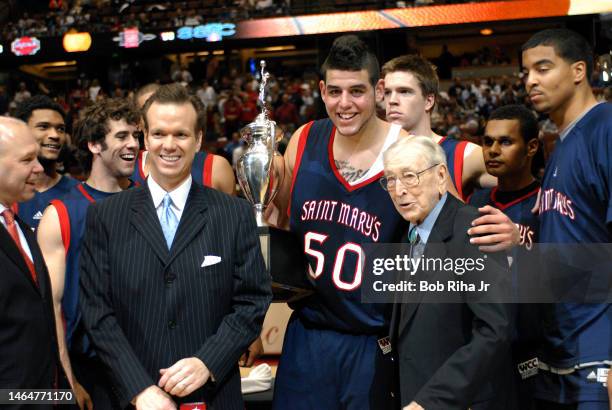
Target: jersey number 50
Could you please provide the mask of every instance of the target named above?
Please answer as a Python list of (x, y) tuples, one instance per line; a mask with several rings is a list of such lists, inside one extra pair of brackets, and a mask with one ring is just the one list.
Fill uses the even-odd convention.
[[(364, 252), (360, 245), (352, 242), (347, 242), (337, 250), (333, 266), (332, 276), (332, 280), (335, 286), (342, 290), (351, 291), (359, 287), (362, 282), (362, 272), (364, 256)], [(323, 244), (329, 235), (313, 232), (306, 232), (304, 240), (304, 253), (313, 257), (316, 261), (316, 267), (313, 272), (311, 264), (308, 264), (308, 268), (309, 274), (313, 279), (317, 279), (322, 274), (325, 261), (325, 256), (322, 252), (311, 247), (313, 243)], [(346, 282), (341, 278), (346, 252), (352, 252), (357, 256), (357, 260), (352, 282)]]

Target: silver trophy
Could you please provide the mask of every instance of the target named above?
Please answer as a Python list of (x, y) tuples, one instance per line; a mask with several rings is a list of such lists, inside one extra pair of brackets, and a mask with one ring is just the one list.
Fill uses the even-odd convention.
[[(261, 69), (261, 81), (258, 100), (261, 110), (254, 122), (250, 123), (241, 130), (241, 138), (247, 142), (247, 148), (238, 161), (236, 169), (237, 178), (244, 195), (254, 208), (261, 248), (265, 263), (272, 280), (275, 300), (296, 300), (311, 294), (311, 286), (308, 282), (306, 274), (306, 264), (300, 239), (293, 233), (269, 226), (264, 222), (264, 214), (266, 207), (270, 204), (282, 183), (285, 169), (281, 166), (275, 167), (274, 157), (281, 155), (276, 152), (277, 143), (282, 139), (282, 131), (275, 122), (269, 119), (265, 103), (265, 90), (270, 73), (265, 71), (266, 64), (262, 59), (260, 63)], [(278, 163), (284, 164), (283, 160)]]
[(258, 100), (261, 110), (255, 120), (244, 127), (241, 131), (241, 138), (247, 142), (247, 147), (237, 164), (237, 179), (246, 197), (253, 206), (258, 226), (266, 226), (263, 215), (264, 211), (275, 195), (282, 181), (283, 173), (274, 168), (274, 157), (278, 155), (276, 151), (277, 138), (282, 136), (282, 131), (277, 127), (275, 122), (269, 119), (265, 101), (265, 90), (270, 73), (265, 71), (266, 64), (262, 59), (260, 63), (261, 69), (261, 81)]

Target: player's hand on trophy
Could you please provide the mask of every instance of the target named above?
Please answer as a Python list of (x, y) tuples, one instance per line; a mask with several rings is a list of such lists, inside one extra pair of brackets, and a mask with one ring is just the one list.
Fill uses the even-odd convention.
[(244, 367), (252, 367), (256, 359), (261, 356), (264, 351), (263, 344), (261, 337), (258, 337), (248, 348), (248, 349), (241, 357), (239, 361), (239, 366)]
[(205, 384), (212, 375), (204, 363), (199, 358), (193, 357), (180, 360), (170, 367), (166, 369), (160, 369), (161, 377), (157, 385), (172, 396), (185, 397)]
[(487, 205), (478, 209), (482, 215), (471, 222), (473, 227), (466, 232), (471, 236), (470, 243), (479, 246), (479, 250), (483, 252), (497, 252), (503, 250), (507, 250), (518, 244), (520, 240), (520, 234), (517, 226), (512, 222), (510, 218), (501, 211), (491, 206)]
[(287, 229), (286, 225), (288, 225), (288, 220), (287, 216), (282, 214), (279, 209), (273, 201), (282, 189), (287, 189), (288, 187), (284, 185), (289, 181), (285, 181), (285, 162), (283, 156), (275, 150), (271, 170), (271, 174), (270, 178), (272, 183), (270, 187), (270, 201), (264, 210), (264, 220), (269, 226), (273, 226), (282, 229)]
[(151, 385), (140, 393), (132, 400), (132, 404), (136, 407), (137, 410), (176, 410), (177, 406), (176, 405), (167, 393), (162, 390), (157, 386)]

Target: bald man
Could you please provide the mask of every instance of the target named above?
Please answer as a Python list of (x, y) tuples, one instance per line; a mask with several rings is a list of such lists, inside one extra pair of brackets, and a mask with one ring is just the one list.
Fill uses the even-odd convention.
[[(51, 389), (54, 385), (58, 367), (58, 352), (49, 275), (32, 230), (10, 209), (16, 202), (29, 200), (35, 195), (35, 180), (44, 171), (37, 158), (39, 146), (26, 123), (12, 118), (0, 117), (0, 265), (2, 269), (2, 280), (0, 284), (0, 304), (3, 308), (0, 314), (0, 389)], [(30, 405), (3, 405), (3, 409), (51, 409), (52, 405)]]

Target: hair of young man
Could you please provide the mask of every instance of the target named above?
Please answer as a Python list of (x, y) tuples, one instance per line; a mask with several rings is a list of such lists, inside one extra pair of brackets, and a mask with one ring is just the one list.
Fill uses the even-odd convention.
[(87, 174), (91, 170), (93, 159), (93, 153), (89, 150), (88, 143), (100, 143), (103, 149), (107, 148), (105, 138), (110, 131), (109, 120), (124, 120), (127, 124), (138, 126), (140, 117), (137, 107), (130, 100), (120, 98), (110, 98), (98, 102), (86, 108), (83, 113), (82, 119), (77, 122), (73, 137), (73, 142), (76, 149), (75, 156)]
[(558, 29), (548, 29), (540, 31), (533, 35), (522, 47), (523, 52), (529, 49), (539, 46), (549, 46), (554, 48), (556, 54), (568, 63), (572, 64), (579, 61), (584, 61), (586, 64), (586, 79), (588, 83), (592, 73), (594, 62), (592, 47), (584, 37), (577, 33), (571, 30), (562, 28)]
[(388, 74), (395, 72), (407, 72), (413, 75), (416, 79), (422, 92), (423, 96), (433, 95), (437, 98), (439, 91), (439, 78), (436, 71), (436, 66), (420, 55), (412, 54), (408, 55), (404, 55), (394, 58), (383, 65), (381, 75), (383, 79)]
[(206, 111), (204, 105), (198, 97), (192, 94), (183, 86), (177, 83), (162, 85), (148, 98), (142, 109), (142, 114), (145, 130), (149, 131), (149, 127), (147, 119), (147, 113), (152, 104), (156, 103), (161, 104), (174, 104), (176, 105), (191, 104), (195, 110), (197, 115), (195, 132), (196, 138), (199, 131), (204, 132), (206, 121)]
[(354, 35), (344, 35), (335, 39), (329, 53), (322, 66), (320, 72), (322, 78), (326, 82), (326, 74), (328, 70), (356, 71), (366, 70), (368, 74), (369, 80), (372, 86), (375, 86), (380, 77), (380, 71), (378, 59), (369, 49), (365, 42)]
[(488, 121), (497, 120), (517, 120), (519, 123), (519, 131), (525, 143), (529, 142), (530, 140), (538, 138), (539, 131), (537, 119), (533, 113), (524, 106), (516, 104), (500, 106), (492, 112), (488, 120)]
[(139, 98), (143, 95), (150, 93), (153, 93), (158, 90), (161, 86), (160, 84), (156, 83), (149, 83), (145, 85), (138, 89), (134, 95), (134, 101), (137, 102)]
[(32, 115), (34, 110), (41, 110), (45, 109), (54, 111), (61, 115), (62, 119), (66, 122), (66, 114), (63, 108), (56, 102), (46, 95), (34, 95), (17, 105), (15, 113), (15, 117), (18, 118), (27, 123)]

